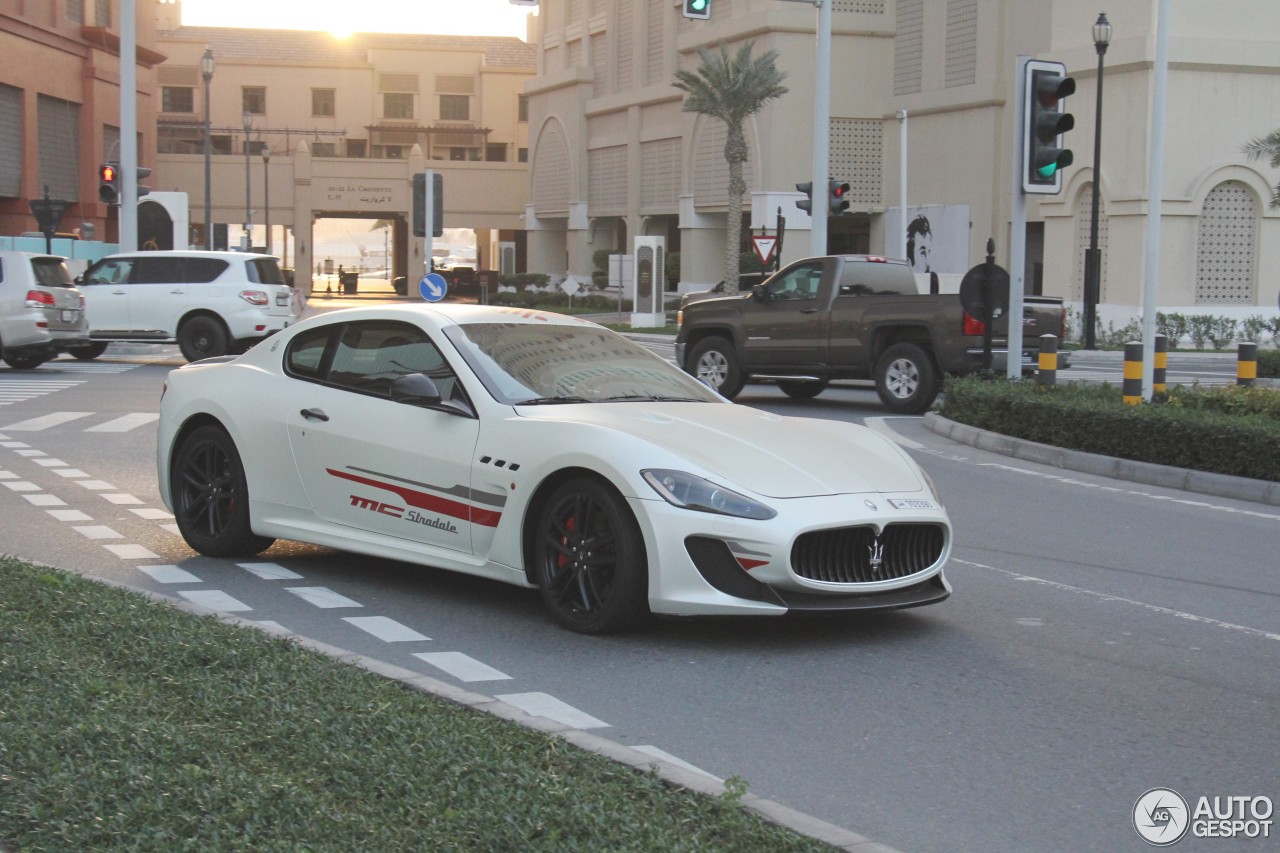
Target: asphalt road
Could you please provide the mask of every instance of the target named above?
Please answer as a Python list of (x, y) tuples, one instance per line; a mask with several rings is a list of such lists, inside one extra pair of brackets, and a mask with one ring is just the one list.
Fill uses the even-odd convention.
[[(887, 418), (869, 389), (839, 388), (801, 404), (766, 386), (749, 386), (739, 401), (774, 411), (865, 423), (903, 443), (936, 480), (956, 527), (951, 600), (934, 607), (891, 614), (776, 620), (659, 620), (637, 633), (603, 639), (576, 636), (552, 626), (534, 592), (301, 544), (279, 543), (255, 561), (197, 557), (176, 537), (154, 484), (154, 415), (167, 366), (111, 356), (89, 365), (60, 360), (32, 372), (0, 371), (0, 509), (5, 519), (4, 551), (261, 620), (492, 696), (627, 745), (671, 756), (719, 778), (740, 777), (755, 792), (904, 851), (1115, 851), (1147, 849), (1131, 824), (1134, 802), (1148, 789), (1167, 786), (1187, 797), (1280, 797), (1277, 655), (1280, 639), (1279, 508), (1063, 472), (956, 444), (927, 431), (919, 418)], [(1176, 850), (1274, 850), (1272, 841), (1185, 838)]]

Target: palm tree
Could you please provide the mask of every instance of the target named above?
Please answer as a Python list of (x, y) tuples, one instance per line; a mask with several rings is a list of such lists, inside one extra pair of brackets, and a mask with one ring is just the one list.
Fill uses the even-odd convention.
[(775, 67), (776, 51), (771, 50), (754, 59), (751, 55), (754, 43), (746, 42), (732, 58), (723, 42), (717, 55), (704, 47), (698, 50), (701, 62), (696, 72), (683, 69), (677, 71), (674, 86), (688, 94), (682, 111), (698, 113), (724, 121), (727, 129), (724, 155), (729, 167), (729, 184), (725, 258), (725, 292), (734, 293), (738, 291), (742, 210), (745, 192), (744, 165), (750, 155), (743, 129), (745, 119), (759, 111), (765, 104), (789, 91), (781, 85), (786, 75)]
[[(1268, 158), (1272, 168), (1280, 168), (1280, 130), (1276, 130), (1264, 137), (1251, 139), (1242, 149), (1250, 161)], [(1280, 209), (1280, 184), (1277, 184), (1273, 191), (1270, 207), (1274, 209)]]

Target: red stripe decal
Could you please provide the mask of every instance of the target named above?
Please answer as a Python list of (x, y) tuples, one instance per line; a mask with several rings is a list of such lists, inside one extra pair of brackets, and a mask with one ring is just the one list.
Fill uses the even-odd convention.
[(389, 491), (399, 495), (406, 503), (415, 508), (451, 517), (485, 527), (496, 527), (501, 517), (501, 512), (472, 506), (466, 503), (445, 498), (401, 485), (368, 478), (335, 469), (326, 469), (327, 473), (339, 478)]
[(758, 560), (742, 557), (736, 558), (742, 568), (747, 571), (768, 563), (768, 560)]

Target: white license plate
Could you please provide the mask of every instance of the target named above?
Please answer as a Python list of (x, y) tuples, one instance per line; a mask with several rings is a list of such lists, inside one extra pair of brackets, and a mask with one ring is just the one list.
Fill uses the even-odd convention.
[(60, 312), (60, 318), (62, 322), (76, 322), (78, 319), (79, 311), (75, 309), (62, 309)]

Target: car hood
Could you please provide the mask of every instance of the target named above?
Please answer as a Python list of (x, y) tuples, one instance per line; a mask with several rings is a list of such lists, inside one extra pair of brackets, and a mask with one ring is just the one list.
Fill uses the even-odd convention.
[(520, 416), (610, 428), (679, 455), (698, 468), (766, 497), (788, 498), (851, 493), (915, 492), (925, 487), (915, 465), (890, 441), (867, 428), (843, 422), (780, 416), (739, 405), (714, 403), (641, 403), (629, 402), (519, 408)]

